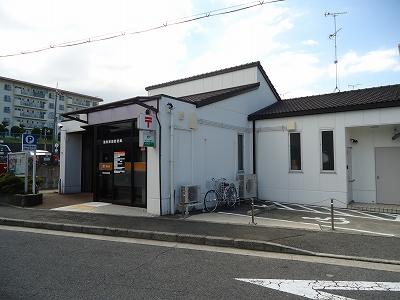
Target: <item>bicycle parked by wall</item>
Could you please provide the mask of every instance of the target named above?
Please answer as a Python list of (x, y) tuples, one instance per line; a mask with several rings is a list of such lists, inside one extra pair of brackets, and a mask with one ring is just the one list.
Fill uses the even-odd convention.
[(211, 183), (211, 189), (206, 192), (204, 199), (204, 207), (205, 211), (210, 212), (214, 212), (219, 205), (225, 205), (228, 207), (234, 207), (237, 202), (239, 201), (236, 187), (234, 183), (230, 183), (224, 178), (212, 178)]

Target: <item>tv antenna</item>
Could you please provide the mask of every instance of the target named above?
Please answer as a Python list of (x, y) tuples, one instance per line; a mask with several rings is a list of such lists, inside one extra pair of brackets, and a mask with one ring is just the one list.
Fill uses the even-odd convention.
[(337, 52), (337, 34), (342, 28), (337, 29), (336, 21), (336, 17), (343, 14), (347, 14), (347, 12), (335, 12), (333, 13), (327, 12), (323, 15), (325, 15), (325, 17), (331, 16), (334, 20), (334, 33), (330, 34), (329, 37), (331, 40), (333, 37), (334, 41), (335, 59), (335, 61), (334, 59), (336, 74), (336, 85), (334, 91), (335, 92), (336, 91), (340, 92), (340, 90), (338, 87), (338, 68), (337, 63), (338, 65)]
[(361, 84), (358, 83), (354, 84), (348, 84), (349, 89), (351, 87), (353, 91), (356, 87), (363, 85)]

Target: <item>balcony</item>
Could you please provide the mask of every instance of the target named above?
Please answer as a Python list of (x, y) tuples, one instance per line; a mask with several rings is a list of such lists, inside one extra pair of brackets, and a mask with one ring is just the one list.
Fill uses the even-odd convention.
[(14, 90), (14, 94), (16, 95), (27, 96), (27, 97), (39, 99), (46, 100), (46, 96), (45, 98), (46, 93), (43, 91), (33, 91), (29, 92), (21, 90), (22, 89), (15, 88)]
[(22, 100), (16, 99), (14, 101), (14, 106), (17, 106), (31, 108), (41, 110), (46, 110), (45, 105), (45, 103), (34, 103)]
[(45, 115), (44, 113), (40, 114), (36, 113), (31, 113), (20, 111), (14, 111), (14, 117), (18, 117), (32, 119), (45, 120)]

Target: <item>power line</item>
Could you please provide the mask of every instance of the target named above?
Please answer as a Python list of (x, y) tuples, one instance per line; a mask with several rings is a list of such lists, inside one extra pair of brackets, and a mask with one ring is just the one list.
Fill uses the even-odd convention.
[(208, 11), (189, 16), (167, 21), (166, 21), (159, 25), (140, 30), (130, 31), (122, 31), (100, 35), (83, 39), (54, 44), (40, 48), (12, 53), (0, 55), (0, 58), (3, 58), (31, 54), (45, 51), (57, 48), (62, 48), (71, 47), (79, 45), (103, 41), (122, 37), (132, 35), (140, 34), (149, 32), (172, 26), (178, 25), (195, 21), (206, 18), (229, 14), (249, 9), (258, 6), (262, 6), (262, 5), (286, 1), (284, 0), (273, 0), (269, 1), (254, 1)]

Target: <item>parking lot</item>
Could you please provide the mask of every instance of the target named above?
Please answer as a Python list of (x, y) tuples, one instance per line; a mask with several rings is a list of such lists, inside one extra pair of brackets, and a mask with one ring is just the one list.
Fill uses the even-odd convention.
[[(367, 212), (356, 210), (334, 208), (334, 224), (335, 230), (349, 233), (370, 234), (385, 236), (393, 236), (400, 237), (400, 214), (385, 213), (377, 212)], [(265, 202), (259, 201), (254, 204), (255, 212), (255, 221), (260, 220), (276, 220), (294, 223), (291, 225), (302, 224), (311, 224), (318, 225), (321, 230), (331, 230), (331, 213), (329, 207), (324, 207), (311, 205), (280, 203), (278, 202)], [(245, 202), (233, 209), (227, 209), (222, 207), (217, 210), (218, 214), (234, 216), (247, 216), (251, 215), (251, 206), (249, 202)], [(272, 203), (276, 207), (270, 210)]]

